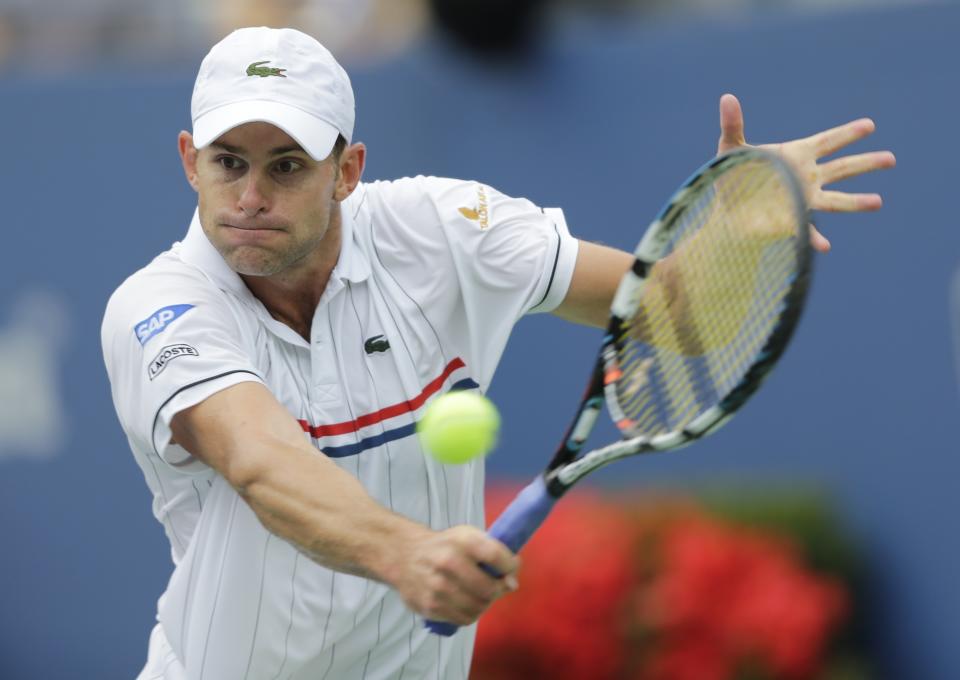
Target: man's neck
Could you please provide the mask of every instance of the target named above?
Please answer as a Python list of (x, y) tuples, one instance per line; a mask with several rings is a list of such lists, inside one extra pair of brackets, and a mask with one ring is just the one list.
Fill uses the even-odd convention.
[(339, 258), (342, 244), (342, 232), (339, 220), (331, 223), (325, 236), (312, 253), (291, 268), (273, 276), (241, 276), (250, 291), (258, 298), (273, 317), (291, 328), (309, 342), (313, 316)]

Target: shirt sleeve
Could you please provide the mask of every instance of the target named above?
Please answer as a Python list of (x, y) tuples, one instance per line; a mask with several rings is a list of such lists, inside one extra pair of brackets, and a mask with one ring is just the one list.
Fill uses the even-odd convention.
[(431, 177), (418, 177), (374, 184), (365, 199), (372, 203), (374, 251), (396, 282), (442, 328), (448, 329), (451, 337), (469, 336), (456, 344), (471, 358), (481, 386), (490, 379), (516, 322), (526, 314), (552, 311), (565, 299), (572, 278), (579, 244), (570, 234), (560, 209), (544, 209), (525, 198), (513, 198), (483, 183)]
[(556, 208), (544, 209), (525, 198), (512, 197), (482, 183), (434, 178), (418, 178), (443, 233), (445, 243), (449, 250), (465, 303), (470, 307), (501, 315), (509, 310), (516, 321), (523, 314), (553, 311), (561, 302), (570, 286), (579, 243), (570, 236), (562, 211)]
[(130, 278), (114, 293), (107, 306), (101, 329), (102, 346), (114, 403), (120, 422), (128, 437), (146, 451), (153, 452), (169, 465), (187, 472), (206, 470), (206, 466), (181, 447), (171, 443), (170, 424), (176, 413), (195, 405), (217, 392), (240, 382), (262, 380), (252, 360), (252, 352), (244, 346), (243, 333), (223, 293), (198, 272), (153, 272), (143, 270)]

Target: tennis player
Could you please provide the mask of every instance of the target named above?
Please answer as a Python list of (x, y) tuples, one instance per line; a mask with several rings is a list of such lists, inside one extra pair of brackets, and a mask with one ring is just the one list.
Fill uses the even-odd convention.
[[(143, 680), (309, 678), (467, 678), (478, 616), (497, 598), (517, 588), (518, 558), (483, 532), (483, 463), (447, 467), (422, 454), (413, 427), (428, 401), (452, 389), (487, 390), (514, 323), (527, 314), (549, 312), (581, 324), (603, 324), (614, 287), (633, 256), (572, 238), (560, 210), (546, 210), (477, 182), (422, 177), (363, 183), (365, 146), (353, 141), (354, 97), (347, 74), (320, 43), (292, 29), (245, 28), (214, 46), (201, 65), (192, 97), (192, 132), (180, 132), (179, 147), (187, 180), (198, 194), (198, 207), (184, 239), (126, 280), (109, 299), (101, 339), (117, 414), (153, 496), (153, 510), (170, 540), (174, 568), (151, 635)], [(887, 152), (816, 161), (873, 132), (867, 119), (778, 147), (802, 170), (814, 208), (847, 211), (879, 209), (881, 197), (822, 191), (829, 182), (894, 165)], [(721, 98), (721, 150), (744, 144), (742, 115), (735, 97)], [(423, 617), (464, 625), (451, 639), (429, 634), (423, 627)], [(506, 577), (493, 580), (476, 565), (488, 563)], [(813, 235), (818, 250), (830, 247), (822, 235)]]

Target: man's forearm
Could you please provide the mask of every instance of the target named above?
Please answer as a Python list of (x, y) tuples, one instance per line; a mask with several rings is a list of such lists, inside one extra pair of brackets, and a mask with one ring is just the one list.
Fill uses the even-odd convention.
[(319, 563), (332, 569), (390, 583), (397, 557), (417, 538), (429, 529), (392, 512), (380, 505), (369, 496), (357, 479), (341, 469), (321, 453), (281, 441), (261, 441), (249, 445), (270, 450), (268, 456), (251, 454), (252, 462), (233, 466), (233, 478), (228, 480), (250, 506), (267, 529), (291, 543)]
[(389, 511), (374, 501), (356, 478), (341, 469), (323, 454), (310, 446), (298, 424), (260, 384), (242, 383), (212, 395), (203, 402), (174, 416), (170, 427), (177, 443), (215, 470), (242, 496), (268, 530), (288, 541), (320, 564), (337, 570), (389, 582), (398, 556), (417, 538), (430, 533), (429, 529)]

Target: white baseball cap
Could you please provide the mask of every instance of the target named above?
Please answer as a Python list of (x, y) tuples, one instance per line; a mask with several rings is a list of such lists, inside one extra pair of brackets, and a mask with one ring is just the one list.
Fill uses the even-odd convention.
[(214, 46), (202, 61), (194, 87), (191, 104), (194, 147), (203, 148), (234, 127), (253, 121), (268, 122), (285, 131), (315, 160), (322, 160), (330, 154), (338, 135), (351, 142), (354, 123), (354, 96), (348, 75), (326, 48), (313, 38), (297, 30), (253, 27), (236, 30)]

